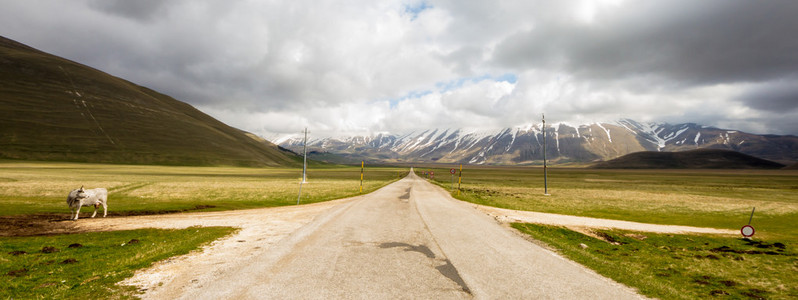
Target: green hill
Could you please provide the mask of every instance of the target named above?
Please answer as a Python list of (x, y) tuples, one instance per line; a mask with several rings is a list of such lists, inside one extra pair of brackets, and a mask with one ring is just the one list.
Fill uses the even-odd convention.
[(778, 169), (784, 167), (784, 165), (745, 154), (729, 150), (713, 149), (700, 149), (691, 151), (677, 152), (657, 152), (647, 151), (628, 154), (618, 158), (598, 163), (592, 166), (593, 168), (612, 169)]
[(81, 64), (48, 54), (0, 36), (0, 158), (12, 159), (145, 164), (192, 165), (287, 166), (301, 163), (296, 155), (280, 149), (271, 143), (254, 139), (245, 132), (231, 127), (201, 112), (190, 105), (154, 91)]

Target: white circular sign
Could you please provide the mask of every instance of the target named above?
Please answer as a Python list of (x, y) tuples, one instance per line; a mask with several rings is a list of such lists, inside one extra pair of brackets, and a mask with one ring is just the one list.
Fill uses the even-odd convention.
[(750, 237), (754, 235), (755, 231), (754, 227), (750, 225), (746, 225), (741, 228), (741, 234), (745, 237)]

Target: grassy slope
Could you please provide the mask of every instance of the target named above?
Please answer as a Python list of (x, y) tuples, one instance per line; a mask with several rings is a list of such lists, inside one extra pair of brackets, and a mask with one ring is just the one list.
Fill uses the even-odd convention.
[[(109, 190), (109, 216), (125, 213), (153, 211), (176, 211), (193, 209), (198, 206), (207, 207), (203, 210), (221, 210), (279, 206), (296, 204), (298, 188), (302, 169), (271, 168), (209, 167), (149, 166), (68, 163), (15, 162), (0, 162), (0, 202), (5, 208), (0, 215), (42, 213), (69, 213), (65, 201), (68, 192), (85, 184), (87, 188), (104, 187)], [(310, 203), (347, 197), (359, 194), (360, 176), (360, 167), (318, 166), (308, 170), (308, 184), (303, 186), (302, 203)], [(370, 192), (404, 176), (406, 168), (374, 168), (366, 166), (363, 193)], [(89, 213), (91, 209), (86, 208), (82, 212)]]
[(281, 151), (274, 145), (257, 141), (186, 104), (170, 97), (80, 64), (39, 51), (0, 36), (0, 157), (17, 159), (182, 165), (218, 165), (281, 166), (296, 165), (300, 162), (295, 155)]
[[(184, 254), (212, 241), (233, 232), (234, 228), (220, 227), (208, 227), (177, 230), (164, 230), (148, 229), (125, 231), (86, 233), (54, 236), (20, 237), (0, 237), (0, 298), (21, 299), (105, 299), (128, 298), (136, 293), (133, 287), (116, 286), (117, 282), (132, 276), (135, 270), (149, 266), (154, 262), (173, 256)], [(59, 251), (45, 254), (42, 250), (46, 247), (54, 247)], [(80, 244), (81, 247), (68, 247), (73, 244)]]

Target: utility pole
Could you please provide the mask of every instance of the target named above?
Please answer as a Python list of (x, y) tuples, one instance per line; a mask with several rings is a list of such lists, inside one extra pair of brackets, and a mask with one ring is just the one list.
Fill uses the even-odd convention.
[(550, 195), (547, 190), (547, 172), (546, 151), (546, 131), (545, 118), (545, 114), (542, 114), (543, 132), (543, 161), (544, 183), (544, 195), (548, 196), (549, 195)]
[(299, 185), (299, 189), (297, 201), (297, 205), (299, 205), (301, 197), (302, 188), (302, 184), (307, 183), (306, 171), (307, 171), (307, 139), (307, 132), (308, 134), (307, 128), (305, 128), (304, 133), (304, 137), (303, 150), (304, 154), (303, 169), (302, 180)]
[(308, 134), (307, 128), (305, 128), (304, 133), (304, 137), (303, 150), (304, 154), (303, 171), (302, 183), (307, 183), (306, 170), (307, 172), (307, 132)]

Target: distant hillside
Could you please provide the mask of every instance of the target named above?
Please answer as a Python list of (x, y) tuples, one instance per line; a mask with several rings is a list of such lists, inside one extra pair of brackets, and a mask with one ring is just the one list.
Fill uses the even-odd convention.
[(793, 164), (782, 169), (789, 170), (798, 170), (798, 163), (794, 163), (796, 164)]
[(681, 152), (655, 152), (649, 151), (632, 153), (621, 157), (604, 162), (597, 163), (592, 167), (606, 169), (776, 169), (783, 168), (784, 165), (737, 152), (728, 150), (712, 149), (699, 149)]
[(266, 141), (253, 139), (244, 132), (229, 126), (201, 112), (190, 105), (154, 91), (83, 65), (51, 55), (0, 36), (0, 158), (16, 159), (149, 164), (277, 166), (298, 164), (298, 157)]

